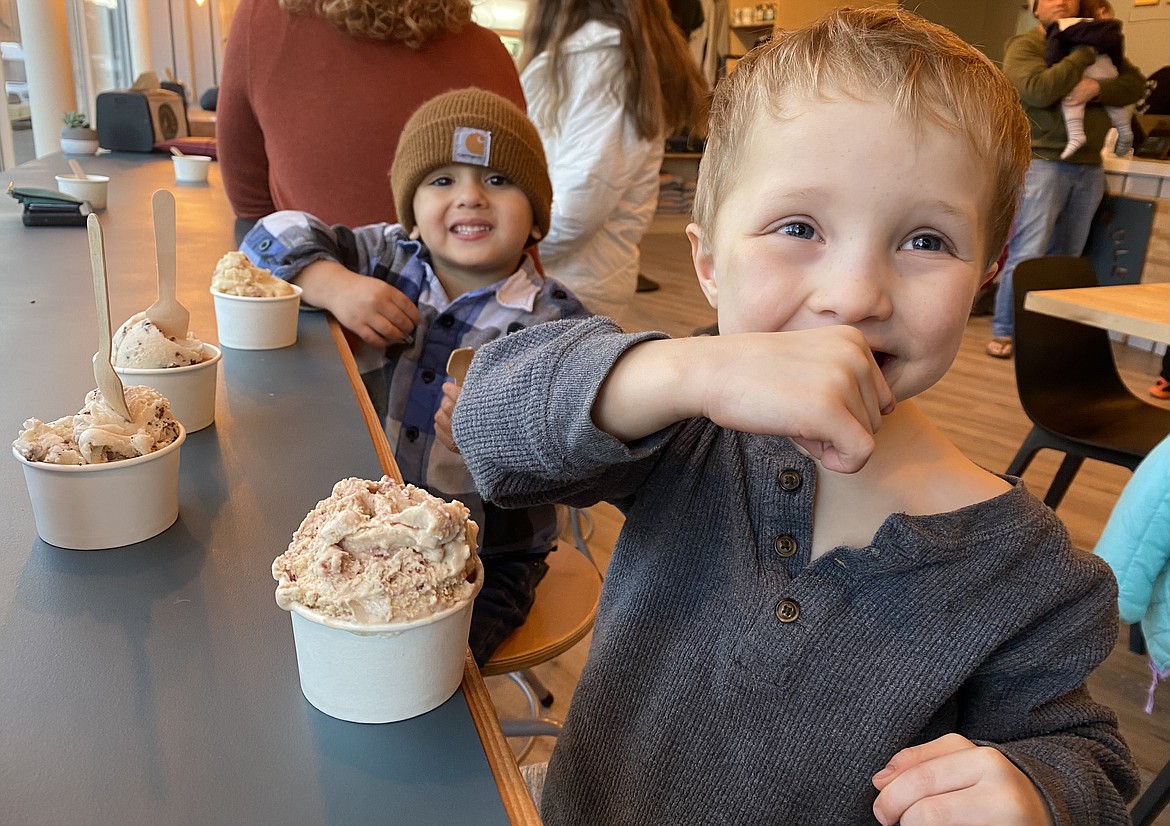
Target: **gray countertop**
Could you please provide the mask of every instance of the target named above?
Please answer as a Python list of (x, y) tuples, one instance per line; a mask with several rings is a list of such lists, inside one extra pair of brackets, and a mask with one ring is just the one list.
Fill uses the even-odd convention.
[[(190, 435), (182, 449), (179, 522), (155, 538), (123, 549), (69, 552), (39, 541), (20, 466), (8, 451), (0, 463), (0, 489), (7, 504), (0, 531), (0, 819), (5, 824), (493, 824), (509, 822), (462, 690), (439, 708), (410, 722), (361, 726), (318, 713), (300, 694), (289, 616), (274, 603), (270, 566), (308, 510), (343, 476), (380, 477), (378, 459), (323, 315), (303, 311), (296, 346), (262, 353), (224, 349), (214, 426)], [(90, 360), (98, 342), (85, 228), (24, 227), (16, 200), (0, 201), (0, 431), (10, 443), (28, 416), (48, 420), (76, 412), (93, 383)], [(165, 156), (118, 153), (82, 160), (88, 171), (111, 176), (109, 206), (99, 213), (105, 232), (113, 325), (152, 302), (155, 279), (149, 196), (159, 186), (173, 191), (177, 201), (179, 298), (191, 311), (191, 330), (202, 339), (218, 342), (208, 282), (216, 261), (240, 239), (214, 163), (208, 185), (176, 185)], [(53, 174), (68, 172), (62, 156), (51, 156), (6, 172), (18, 184), (55, 189)]]

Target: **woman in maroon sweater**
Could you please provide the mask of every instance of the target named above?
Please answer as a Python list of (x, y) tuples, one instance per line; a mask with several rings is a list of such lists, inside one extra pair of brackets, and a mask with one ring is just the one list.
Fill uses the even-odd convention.
[(323, 12), (324, 0), (241, 0), (228, 38), (217, 108), (217, 149), (226, 191), (238, 217), (253, 220), (280, 209), (308, 211), (329, 223), (353, 226), (397, 220), (387, 176), (402, 127), (415, 109), (434, 96), (455, 88), (477, 86), (499, 94), (526, 108), (515, 65), (496, 34), (471, 22), (470, 0), (443, 0), (430, 4), (414, 0), (333, 0)]

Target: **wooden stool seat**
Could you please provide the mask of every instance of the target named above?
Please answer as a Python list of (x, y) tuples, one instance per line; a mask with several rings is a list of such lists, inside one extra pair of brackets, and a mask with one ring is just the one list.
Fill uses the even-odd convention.
[(591, 561), (572, 546), (563, 546), (546, 558), (549, 570), (537, 586), (534, 604), (524, 624), (504, 640), (480, 671), (486, 677), (527, 669), (551, 659), (566, 651), (588, 634), (594, 622), (601, 588), (601, 576)]

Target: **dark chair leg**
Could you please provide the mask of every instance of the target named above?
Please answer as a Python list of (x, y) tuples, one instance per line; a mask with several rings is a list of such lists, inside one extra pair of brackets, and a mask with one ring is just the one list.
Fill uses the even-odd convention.
[(1035, 440), (1036, 430), (1034, 427), (1027, 436), (1005, 472), (1007, 475), (1019, 477), (1024, 473), (1042, 445)]
[(1147, 652), (1144, 636), (1139, 623), (1134, 623), (1129, 626), (1128, 645), (1128, 650), (1133, 653), (1141, 655), (1145, 655)]
[(1045, 504), (1054, 510), (1058, 507), (1073, 479), (1083, 463), (1084, 457), (1066, 454), (1052, 482), (1044, 499)]
[(551, 707), (554, 701), (554, 697), (548, 689), (531, 670), (525, 669), (521, 671), (522, 678), (527, 682), (534, 692), (536, 696), (544, 707)]
[(1149, 787), (1140, 797), (1131, 812), (1133, 826), (1151, 826), (1155, 819), (1170, 802), (1170, 763), (1166, 763)]

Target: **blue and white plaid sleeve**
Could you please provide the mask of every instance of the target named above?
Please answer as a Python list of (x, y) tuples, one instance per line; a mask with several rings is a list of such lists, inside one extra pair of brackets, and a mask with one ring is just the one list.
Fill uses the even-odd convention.
[(355, 273), (374, 275), (377, 263), (383, 256), (392, 255), (396, 242), (406, 237), (400, 225), (383, 223), (364, 226), (353, 230), (339, 225), (331, 227), (311, 214), (297, 211), (280, 211), (261, 219), (242, 240), (241, 249), (253, 263), (270, 270), (275, 276), (287, 280), (292, 279), (311, 263), (320, 260), (333, 260)]

